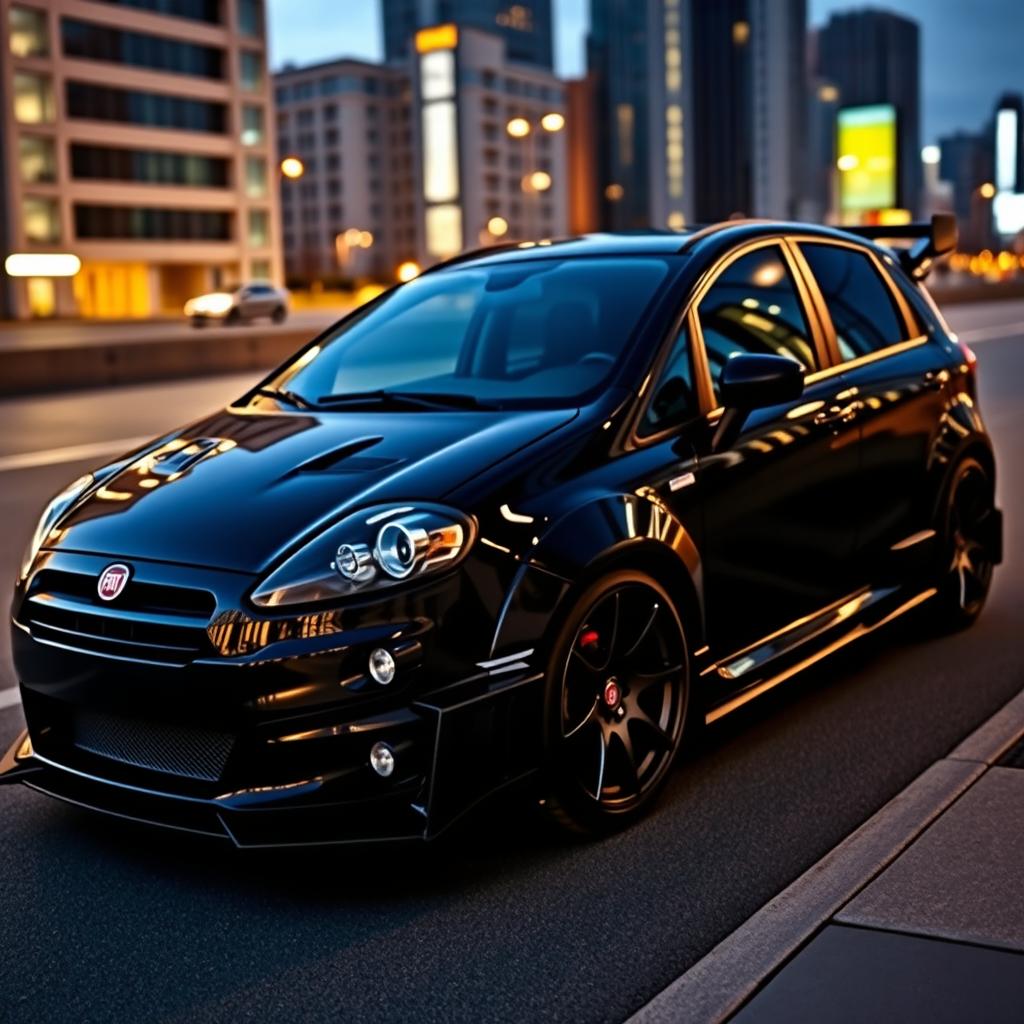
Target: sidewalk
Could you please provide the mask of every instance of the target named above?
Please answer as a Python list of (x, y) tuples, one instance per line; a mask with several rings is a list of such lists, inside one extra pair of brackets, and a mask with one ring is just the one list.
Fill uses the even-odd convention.
[(1024, 1019), (1024, 697), (1021, 693), (910, 786), (635, 1015), (633, 1021), (650, 1024), (733, 1020), (737, 1024), (813, 1022), (1018, 1022)]

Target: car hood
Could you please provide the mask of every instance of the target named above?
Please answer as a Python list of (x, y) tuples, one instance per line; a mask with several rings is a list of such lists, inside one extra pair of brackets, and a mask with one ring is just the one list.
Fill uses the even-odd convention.
[(246, 572), (262, 572), (299, 539), (357, 506), (391, 501), (440, 500), (460, 484), (575, 419), (577, 409), (514, 411), (438, 411), (299, 414), (228, 409), (171, 435), (106, 475), (74, 508), (45, 546), (127, 558), (153, 559)]

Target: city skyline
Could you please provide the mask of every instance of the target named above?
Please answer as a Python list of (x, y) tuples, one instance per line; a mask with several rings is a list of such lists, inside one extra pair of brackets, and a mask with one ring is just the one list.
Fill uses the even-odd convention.
[[(886, 0), (880, 3), (860, 3), (847, 0), (808, 0), (808, 28), (822, 27), (833, 13), (867, 7), (889, 10), (918, 20), (922, 28), (922, 142), (931, 143), (957, 130), (976, 131), (990, 115), (1003, 92), (1024, 90), (1024, 66), (1018, 58), (1019, 40), (1024, 37), (1024, 6), (1016, 0), (983, 0), (984, 16), (979, 18), (977, 9), (966, 10), (958, 0)], [(383, 43), (378, 2), (358, 4), (345, 12), (343, 29), (335, 35), (324, 28), (338, 21), (333, 0), (305, 0), (301, 6), (281, 0), (268, 0), (270, 59), (274, 70), (289, 61), (302, 64), (346, 56), (372, 60), (382, 59)], [(579, 76), (585, 68), (585, 38), (588, 22), (589, 0), (555, 0), (555, 69), (563, 77)]]

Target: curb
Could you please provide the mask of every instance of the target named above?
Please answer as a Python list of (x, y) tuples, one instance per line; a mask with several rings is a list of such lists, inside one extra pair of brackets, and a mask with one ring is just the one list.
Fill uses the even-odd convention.
[(906, 849), (933, 822), (983, 776), (994, 763), (1024, 735), (1024, 691), (988, 719), (943, 759), (935, 763), (861, 826), (630, 1018), (630, 1024), (658, 1024), (683, 1021), (719, 1022), (731, 1016), (838, 911)]

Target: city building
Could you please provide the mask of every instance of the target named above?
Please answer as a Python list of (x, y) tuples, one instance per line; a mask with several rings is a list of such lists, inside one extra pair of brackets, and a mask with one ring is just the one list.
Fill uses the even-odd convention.
[(595, 81), (595, 122), (598, 126), (595, 160), (603, 202), (601, 223), (608, 228), (671, 227), (741, 215), (795, 217), (803, 183), (803, 153), (806, 119), (805, 59), (806, 1), (797, 0), (591, 0), (591, 29), (587, 44), (588, 68)]
[(951, 200), (952, 212), (957, 216), (961, 249), (972, 253), (993, 246), (992, 223), (992, 201), (994, 197), (993, 175), (994, 169), (990, 132), (970, 133), (962, 131), (939, 139), (940, 156), (937, 170), (939, 180), (950, 184), (952, 193)]
[[(19, 318), (57, 314), (118, 317), (178, 314), (189, 296), (246, 279), (281, 278), (272, 121), (262, 0), (0, 0), (2, 95), (9, 97), (0, 124), (3, 174), (0, 224), (4, 254), (32, 255), (9, 265), (36, 276), (3, 278), (3, 313)], [(80, 260), (81, 269), (73, 278), (56, 275), (71, 272)]]
[(690, 92), (692, 82), (683, 58), (688, 0), (592, 0), (590, 30), (587, 40), (588, 73), (593, 85), (591, 117), (595, 126), (590, 157), (596, 173), (601, 227), (617, 230), (655, 226), (681, 228), (693, 218), (692, 201), (687, 186), (687, 123), (684, 111), (691, 109)]
[(381, 7), (386, 62), (402, 60), (412, 56), (415, 34), (420, 28), (449, 23), (499, 34), (505, 40), (507, 57), (510, 61), (535, 65), (551, 70), (553, 66), (553, 29), (551, 0), (524, 0), (518, 3), (510, 3), (506, 0), (382, 0)]
[(411, 82), (406, 68), (343, 59), (301, 68), (288, 68), (274, 75), (279, 159), (300, 161), (297, 177), (282, 175), (280, 184), (286, 280), (302, 285), (365, 278), (390, 279), (399, 264), (417, 258), (420, 249), (411, 127)]
[(838, 90), (839, 107), (846, 108), (890, 104), (895, 108), (897, 129), (896, 206), (915, 216), (920, 212), (922, 183), (920, 115), (920, 29), (916, 22), (891, 12), (875, 9), (863, 9), (833, 14), (827, 24), (817, 30), (815, 75), (833, 84)]
[(279, 157), (299, 160), (298, 177), (281, 179), (286, 274), (295, 284), (371, 278), (393, 281), (413, 264), (423, 267), (480, 245), (561, 236), (568, 232), (569, 171), (566, 142), (566, 87), (549, 70), (508, 59), (504, 36), (448, 23), (417, 30), (413, 56), (384, 65), (346, 59), (304, 68), (287, 68), (275, 76)]
[(499, 241), (547, 239), (567, 234), (569, 180), (566, 147), (566, 86), (548, 70), (509, 59), (503, 36), (450, 24), (422, 29), (416, 34), (413, 73), (413, 146), (419, 171), (417, 204), (422, 213), (422, 260), (429, 264), (464, 250)]

